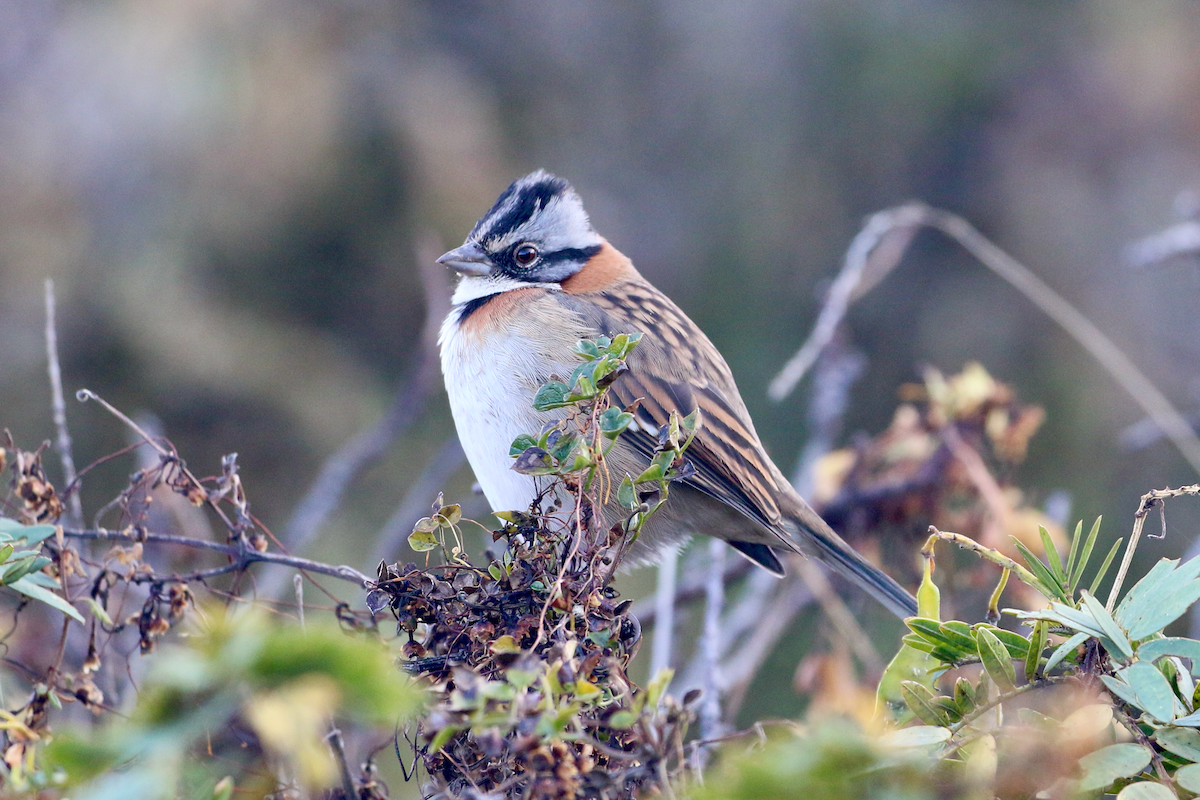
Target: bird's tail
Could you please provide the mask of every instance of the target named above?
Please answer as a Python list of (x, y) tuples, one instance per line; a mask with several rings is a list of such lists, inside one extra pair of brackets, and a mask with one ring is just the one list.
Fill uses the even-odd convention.
[(801, 551), (830, 565), (838, 572), (863, 589), (900, 618), (915, 616), (917, 612), (916, 598), (893, 579), (867, 560), (842, 539), (810, 508), (804, 503), (804, 512), (795, 522), (803, 529), (798, 537)]

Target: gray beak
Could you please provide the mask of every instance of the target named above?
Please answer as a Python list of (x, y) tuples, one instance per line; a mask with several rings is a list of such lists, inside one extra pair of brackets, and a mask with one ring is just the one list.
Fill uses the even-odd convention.
[(438, 263), (443, 264), (465, 275), (476, 276), (485, 276), (490, 275), (494, 266), (484, 251), (475, 243), (469, 242), (459, 247), (446, 253), (437, 259)]

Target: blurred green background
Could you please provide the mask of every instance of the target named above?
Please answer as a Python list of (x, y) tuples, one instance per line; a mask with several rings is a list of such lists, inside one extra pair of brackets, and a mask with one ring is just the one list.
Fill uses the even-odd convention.
[[(765, 443), (787, 473), (804, 443), (807, 384), (782, 405), (766, 400), (765, 385), (812, 328), (822, 294), (865, 215), (914, 197), (963, 215), (1057, 289), (1114, 339), (1186, 414), (1200, 411), (1200, 270), (1194, 258), (1135, 269), (1123, 255), (1129, 244), (1195, 213), (1200, 179), (1200, 7), (1192, 0), (1128, 3), (873, 0), (600, 3), (179, 0), (22, 0), (0, 6), (0, 422), (27, 448), (53, 436), (42, 337), (42, 280), (56, 280), (65, 388), (89, 387), (129, 413), (153, 413), (198, 476), (219, 473), (220, 455), (237, 450), (253, 511), (278, 534), (329, 454), (381, 415), (418, 365), (425, 306), (419, 259), (423, 240), (455, 247), (511, 179), (541, 166), (573, 181), (599, 230), (699, 323), (728, 358)], [(1018, 480), (1035, 504), (1063, 489), (1077, 518), (1105, 514), (1109, 538), (1125, 533), (1140, 494), (1198, 478), (1164, 440), (1123, 447), (1121, 434), (1142, 417), (1135, 403), (1047, 318), (957, 247), (924, 233), (900, 268), (852, 309), (846, 330), (868, 365), (852, 394), (845, 431), (877, 433), (890, 421), (900, 387), (928, 363), (952, 373), (974, 359), (1049, 413)], [(363, 567), (381, 529), (453, 430), (443, 394), (437, 386), (412, 427), (359, 477), (305, 555)], [(125, 430), (96, 406), (67, 403), (80, 466), (127, 443)], [(1197, 530), (1200, 508), (1172, 505), (1170, 537), (1145, 546), (1144, 557), (1183, 553)], [(122, 488), (135, 462), (129, 457), (88, 477), (83, 494), (88, 516)], [(472, 478), (464, 465), (442, 485), (448, 500), (469, 501)], [(780, 714), (779, 694), (793, 694), (786, 680), (759, 696), (761, 714)]]

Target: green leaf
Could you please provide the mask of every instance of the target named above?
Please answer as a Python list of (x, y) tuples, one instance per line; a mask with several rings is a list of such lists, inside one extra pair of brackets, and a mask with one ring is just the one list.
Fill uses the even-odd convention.
[(1200, 733), (1190, 728), (1172, 727), (1159, 728), (1152, 736), (1163, 748), (1192, 762), (1200, 762)]
[(1096, 574), (1089, 589), (1094, 595), (1102, 582), (1108, 569), (1116, 555), (1124, 539), (1120, 537), (1113, 545)]
[(986, 672), (1001, 692), (1012, 691), (1015, 687), (1015, 669), (1008, 651), (993, 632), (983, 627), (976, 629), (976, 638), (980, 660)]
[(1082, 520), (1079, 519), (1072, 535), (1066, 568), (1066, 572), (1068, 577), (1068, 595), (1073, 594), (1074, 584), (1073, 579), (1075, 572), (1076, 563), (1079, 553), (1079, 546), (1082, 540)]
[(1133, 657), (1133, 647), (1125, 633), (1104, 607), (1090, 592), (1085, 591), (1080, 594), (1083, 604), (1097, 622), (1107, 638), (1114, 644), (1125, 662)]
[(971, 712), (976, 706), (975, 692), (971, 682), (961, 676), (955, 681), (954, 694), (955, 703), (964, 715)]
[(952, 734), (947, 728), (939, 726), (915, 726), (890, 732), (879, 738), (880, 743), (886, 746), (896, 748), (925, 747), (940, 744), (949, 740)]
[(556, 473), (556, 467), (547, 451), (539, 447), (530, 447), (517, 457), (510, 469), (521, 474), (536, 476)]
[(617, 492), (617, 497), (618, 501), (623, 508), (631, 510), (637, 507), (638, 503), (632, 480), (632, 479), (627, 473), (619, 485)]
[(1102, 516), (1098, 516), (1090, 530), (1070, 574), (1070, 594), (1074, 594), (1074, 590), (1078, 587), (1091, 555), (1099, 532)]
[(1117, 796), (1117, 800), (1177, 800), (1177, 794), (1160, 783), (1149, 781), (1140, 781), (1131, 784), (1122, 789)]
[(556, 381), (551, 381), (540, 387), (534, 398), (533, 407), (538, 411), (545, 411), (570, 405), (566, 399), (571, 389), (564, 384)]
[(633, 420), (633, 415), (616, 407), (609, 407), (599, 416), (598, 423), (601, 431), (608, 439), (615, 439), (627, 429)]
[(530, 447), (537, 446), (538, 442), (534, 437), (528, 434), (519, 434), (513, 441), (510, 447), (509, 456), (518, 456)]
[(973, 627), (977, 630), (984, 627), (997, 638), (1005, 648), (1011, 658), (1023, 660), (1027, 657), (1030, 643), (1028, 639), (1019, 634), (984, 623), (980, 623)]
[(579, 441), (579, 437), (573, 434), (561, 434), (554, 442), (547, 451), (552, 458), (559, 462), (566, 460)]
[(0, 549), (0, 564), (6, 563), (14, 551), (14, 548), (12, 544), (5, 544)]
[(1160, 631), (1185, 613), (1200, 597), (1200, 556), (1182, 565), (1176, 560), (1162, 559), (1132, 588), (1113, 615), (1128, 631), (1131, 639), (1137, 640)]
[(1137, 648), (1138, 659), (1153, 662), (1165, 656), (1175, 656), (1188, 659), (1192, 662), (1192, 675), (1200, 675), (1200, 641), (1192, 639), (1179, 637), (1168, 637), (1146, 641)]
[(638, 477), (634, 479), (634, 483), (640, 484), (642, 483), (660, 481), (663, 477), (663, 470), (661, 465), (657, 463), (651, 463)]
[(455, 525), (461, 520), (462, 516), (461, 507), (457, 504), (449, 504), (441, 507), (436, 515), (441, 517), (447, 525)]
[(574, 349), (575, 353), (584, 359), (589, 361), (596, 359), (599, 355), (600, 350), (595, 341), (586, 339), (578, 341)]
[(435, 753), (441, 750), (461, 728), (453, 725), (447, 725), (439, 730), (435, 736), (429, 746), (429, 752)]
[(1178, 786), (1190, 792), (1200, 794), (1200, 764), (1192, 764), (1180, 768), (1175, 774), (1174, 778)]
[(1040, 591), (1043, 595), (1052, 600), (1057, 600), (1067, 603), (1071, 602), (1062, 586), (1046, 565), (1016, 537), (1010, 537), (1029, 569), (1033, 573), (1038, 585), (1034, 587)]
[(1136, 695), (1137, 706), (1161, 722), (1169, 722), (1175, 718), (1176, 714), (1177, 701), (1169, 683), (1163, 674), (1154, 666), (1148, 662), (1136, 662), (1128, 667), (1116, 670), (1115, 676), (1131, 687)]
[(4, 585), (9, 585), (22, 578), (34, 569), (35, 563), (37, 556), (33, 554), (29, 554), (8, 563), (3, 566), (3, 576), (2, 581)]
[(102, 623), (111, 627), (114, 624), (110, 616), (102, 605), (94, 599), (90, 597), (85, 597), (84, 600), (88, 605), (94, 617)]
[(33, 599), (37, 600), (58, 610), (70, 617), (82, 623), (84, 619), (81, 614), (62, 597), (32, 582), (26, 578), (21, 578), (10, 584), (9, 587)]
[(927, 724), (933, 726), (941, 726), (950, 724), (951, 720), (944, 709), (935, 704), (935, 698), (932, 692), (925, 686), (915, 681), (901, 681), (900, 692), (903, 700), (916, 717)]
[(1050, 569), (1060, 586), (1065, 586), (1067, 582), (1067, 576), (1052, 538), (1047, 529), (1043, 526), (1039, 525), (1039, 533), (1044, 550), (1046, 553)]
[(1032, 633), (1025, 663), (1025, 675), (1027, 682), (1033, 682), (1037, 677), (1038, 670), (1040, 665), (1041, 655), (1047, 644), (1049, 623), (1039, 620), (1034, 626)]
[(436, 549), (440, 544), (433, 531), (425, 530), (414, 530), (408, 537), (407, 541), (411, 549), (417, 552), (426, 552)]
[(1049, 674), (1053, 668), (1059, 664), (1065, 657), (1071, 654), (1082, 644), (1091, 637), (1086, 633), (1077, 633), (1058, 646), (1049, 658), (1046, 665), (1043, 669), (1043, 674)]
[(1088, 792), (1106, 789), (1117, 779), (1131, 777), (1137, 775), (1150, 763), (1152, 755), (1149, 749), (1139, 744), (1126, 743), (1107, 746), (1087, 755), (1080, 759), (1079, 764), (1083, 772), (1083, 777), (1078, 788)]

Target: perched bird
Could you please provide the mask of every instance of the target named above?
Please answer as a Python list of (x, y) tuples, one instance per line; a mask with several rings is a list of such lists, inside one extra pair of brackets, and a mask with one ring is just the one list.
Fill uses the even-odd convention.
[[(794, 490), (763, 449), (725, 359), (694, 323), (636, 270), (630, 260), (594, 231), (579, 197), (565, 180), (539, 170), (514, 182), (475, 226), (463, 245), (437, 259), (462, 274), (439, 338), (442, 367), (454, 420), (466, 455), (490, 504), (497, 510), (522, 510), (530, 505), (545, 481), (511, 470), (510, 444), (520, 433), (535, 433), (554, 417), (533, 408), (532, 398), (543, 383), (570, 375), (579, 361), (573, 350), (578, 340), (640, 331), (644, 337), (627, 359), (628, 369), (610, 386), (610, 398), (623, 408), (636, 404), (635, 427), (621, 436), (605, 463), (616, 476), (641, 474), (656, 443), (656, 433), (675, 409), (682, 417), (700, 408), (700, 428), (685, 456), (696, 469), (692, 476), (672, 485), (667, 503), (646, 524), (628, 556), (642, 562), (698, 533), (718, 537), (758, 565), (781, 577), (785, 571), (775, 551), (801, 552), (826, 562), (902, 617), (916, 614), (914, 597), (845, 543)], [(607, 519), (621, 517), (614, 498)]]

